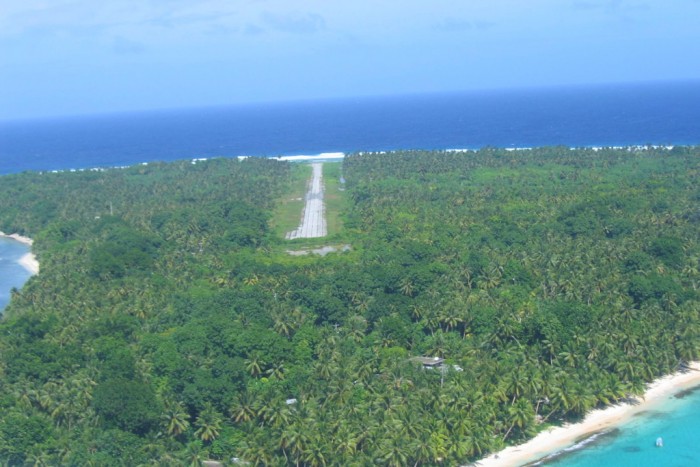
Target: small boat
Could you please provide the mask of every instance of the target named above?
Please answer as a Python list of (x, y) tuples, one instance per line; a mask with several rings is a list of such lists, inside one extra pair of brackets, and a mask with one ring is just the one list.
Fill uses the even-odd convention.
[(663, 441), (662, 437), (658, 437), (655, 443), (656, 447), (663, 447)]

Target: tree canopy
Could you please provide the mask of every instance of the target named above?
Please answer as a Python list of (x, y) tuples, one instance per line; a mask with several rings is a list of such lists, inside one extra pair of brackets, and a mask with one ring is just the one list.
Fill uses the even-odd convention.
[[(347, 209), (339, 214), (352, 250), (321, 256), (290, 256), (287, 244), (272, 227), (274, 209), (287, 195), (300, 167), (281, 161), (257, 158), (147, 164), (129, 168), (55, 173), (25, 173), (0, 177), (0, 230), (31, 235), (42, 270), (14, 295), (0, 326), (0, 460), (9, 464), (131, 465), (196, 463), (208, 458), (229, 462), (234, 456), (254, 465), (424, 465), (465, 463), (529, 437), (550, 424), (579, 418), (590, 409), (642, 393), (646, 383), (698, 358), (700, 323), (700, 147), (577, 149), (552, 147), (518, 151), (487, 148), (477, 151), (406, 151), (348, 154), (342, 165)], [(413, 362), (411, 356), (445, 357), (445, 366), (431, 370)]]

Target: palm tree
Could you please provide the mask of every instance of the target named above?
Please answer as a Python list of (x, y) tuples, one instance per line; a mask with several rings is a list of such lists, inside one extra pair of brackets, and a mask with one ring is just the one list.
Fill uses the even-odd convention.
[(283, 336), (289, 338), (292, 332), (293, 328), (293, 323), (290, 317), (284, 315), (280, 310), (272, 315), (273, 323), (273, 327), (274, 331)]
[(357, 436), (347, 425), (343, 424), (341, 428), (334, 434), (333, 439), (335, 446), (335, 451), (343, 458), (351, 459), (357, 451), (358, 440)]
[(268, 395), (261, 400), (258, 405), (258, 416), (261, 421), (261, 426), (268, 424), (274, 427), (278, 427), (287, 424), (291, 416), (291, 411), (285, 402), (281, 397), (274, 395)]
[(518, 428), (522, 429), (528, 425), (534, 418), (534, 412), (530, 403), (524, 399), (519, 399), (515, 404), (510, 406), (508, 410), (508, 417), (511, 422), (510, 426), (502, 438), (504, 442), (511, 432), (513, 428), (517, 426)]
[(314, 367), (315, 371), (321, 378), (325, 380), (329, 380), (332, 376), (334, 374), (338, 371), (337, 363), (327, 358), (322, 360), (317, 361)]
[(296, 462), (298, 466), (298, 461), (311, 442), (311, 441), (308, 435), (309, 426), (300, 420), (298, 420), (293, 423), (283, 428), (280, 434), (278, 446), (283, 450), (285, 457), (289, 454), (294, 458), (298, 460)]
[(559, 353), (559, 357), (570, 367), (576, 367), (578, 357), (577, 353), (569, 348), (565, 348), (565, 350)]
[(219, 436), (222, 423), (222, 416), (215, 410), (211, 404), (207, 403), (198, 416), (195, 423), (198, 428), (195, 432), (195, 435), (205, 442), (211, 442)]
[(411, 452), (410, 457), (414, 462), (414, 467), (421, 465), (431, 465), (435, 464), (437, 459), (433, 447), (430, 442), (430, 438), (425, 433), (420, 436), (413, 437), (409, 445)]
[(465, 437), (459, 436), (451, 436), (448, 440), (447, 448), (449, 459), (454, 461), (464, 459), (467, 454), (471, 448), (471, 444)]
[(408, 460), (409, 450), (405, 439), (401, 436), (397, 430), (390, 430), (391, 434), (380, 442), (379, 449), (379, 458), (382, 464), (394, 467), (400, 467), (408, 464)]
[(249, 277), (248, 277), (243, 281), (245, 285), (251, 286), (255, 285), (259, 283), (260, 279), (256, 274), (253, 274)]
[(437, 313), (435, 309), (431, 309), (426, 311), (421, 322), (421, 323), (433, 336), (440, 325), (440, 318)]
[(251, 441), (246, 440), (244, 444), (242, 456), (246, 463), (250, 463), (254, 466), (267, 466), (273, 464), (273, 458), (263, 439), (259, 436)]
[(284, 371), (285, 373), (284, 365), (281, 363), (276, 363), (278, 364), (273, 364), (271, 368), (268, 369), (265, 373), (270, 376), (275, 378), (281, 381), (285, 379), (285, 376)]
[(554, 359), (557, 355), (557, 346), (556, 342), (554, 342), (548, 339), (543, 339), (541, 342), (545, 352), (545, 356), (549, 358), (549, 364), (552, 365)]
[(365, 334), (367, 327), (367, 320), (360, 315), (353, 315), (347, 322), (345, 326), (347, 330), (348, 336), (354, 341), (359, 343), (365, 336)]
[(508, 379), (507, 391), (512, 395), (511, 405), (514, 405), (517, 399), (522, 396), (527, 387), (528, 382), (526, 376), (524, 372), (519, 370), (510, 371), (510, 375)]
[(265, 364), (262, 360), (261, 355), (257, 352), (253, 352), (249, 359), (245, 360), (246, 369), (253, 377), (257, 377), (263, 373), (263, 368)]
[(411, 315), (414, 321), (418, 322), (422, 319), (425, 313), (425, 310), (423, 306), (415, 303), (411, 305)]
[(409, 297), (413, 297), (414, 291), (414, 285), (412, 279), (408, 277), (404, 277), (400, 282), (399, 287), (400, 292), (404, 295)]
[(351, 298), (351, 302), (354, 308), (357, 312), (361, 314), (366, 312), (374, 301), (374, 297), (370, 296), (363, 292), (354, 292)]
[(167, 433), (172, 436), (176, 437), (187, 431), (190, 425), (189, 420), (189, 415), (185, 409), (181, 402), (174, 403), (166, 403), (164, 412), (161, 416), (161, 418), (165, 424)]
[(40, 450), (27, 454), (24, 465), (35, 467), (48, 467), (55, 464), (55, 462), (47, 452)]
[(589, 392), (585, 386), (581, 384), (575, 384), (571, 393), (571, 408), (572, 412), (580, 416), (585, 415), (589, 410), (593, 408), (596, 402), (596, 398), (591, 394)]
[(185, 450), (182, 454), (184, 459), (189, 467), (201, 467), (203, 464), (201, 459), (202, 451), (202, 447), (200, 442), (195, 441), (188, 443)]
[(439, 319), (441, 323), (445, 326), (445, 331), (450, 331), (456, 328), (460, 324), (464, 322), (459, 312), (455, 309), (451, 308), (443, 308), (439, 314)]
[(436, 429), (431, 432), (429, 439), (430, 444), (432, 447), (432, 454), (436, 460), (444, 459), (447, 455), (447, 446), (448, 436), (442, 431), (436, 427)]
[(321, 445), (320, 444), (320, 440), (317, 439), (305, 449), (303, 455), (303, 459), (307, 465), (314, 467), (323, 466), (327, 465), (326, 455)]
[(250, 393), (246, 391), (236, 397), (230, 409), (231, 417), (236, 423), (245, 422), (249, 422), (257, 417), (256, 405), (258, 404)]
[(430, 354), (440, 357), (444, 357), (447, 351), (447, 343), (445, 339), (445, 336), (441, 330), (440, 332), (436, 333), (428, 350)]
[(568, 393), (568, 388), (566, 388), (562, 381), (550, 387), (551, 394), (549, 397), (549, 401), (548, 405), (551, 410), (543, 417), (542, 422), (546, 421), (556, 412), (561, 412), (561, 414), (565, 414), (570, 410), (571, 402)]

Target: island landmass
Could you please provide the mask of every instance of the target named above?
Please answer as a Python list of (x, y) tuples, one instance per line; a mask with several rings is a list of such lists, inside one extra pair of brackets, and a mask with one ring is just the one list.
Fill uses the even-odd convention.
[[(8, 464), (120, 465), (201, 463), (206, 460), (257, 465), (447, 465), (529, 461), (542, 454), (543, 439), (552, 449), (583, 433), (603, 430), (644, 408), (644, 402), (627, 410), (629, 400), (657, 399), (696, 383), (700, 338), (700, 191), (700, 147), (638, 147), (620, 148), (536, 148), (524, 150), (406, 151), (348, 154), (341, 163), (323, 162), (325, 237), (284, 239), (298, 224), (308, 183), (309, 165), (264, 158), (198, 160), (143, 164), (128, 168), (51, 173), (28, 172), (0, 177), (0, 230), (27, 234), (42, 270), (14, 295), (0, 323), (0, 460)], [(322, 255), (289, 255), (290, 250), (321, 251), (328, 245), (350, 245)]]

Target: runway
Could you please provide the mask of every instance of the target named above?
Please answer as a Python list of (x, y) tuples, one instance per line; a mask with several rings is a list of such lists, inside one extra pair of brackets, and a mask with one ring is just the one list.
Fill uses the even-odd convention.
[(285, 239), (308, 238), (317, 238), (327, 236), (327, 225), (325, 215), (325, 206), (323, 200), (324, 190), (322, 176), (322, 163), (311, 163), (313, 173), (309, 185), (305, 200), (305, 206), (302, 214), (301, 223), (297, 229), (286, 234)]

